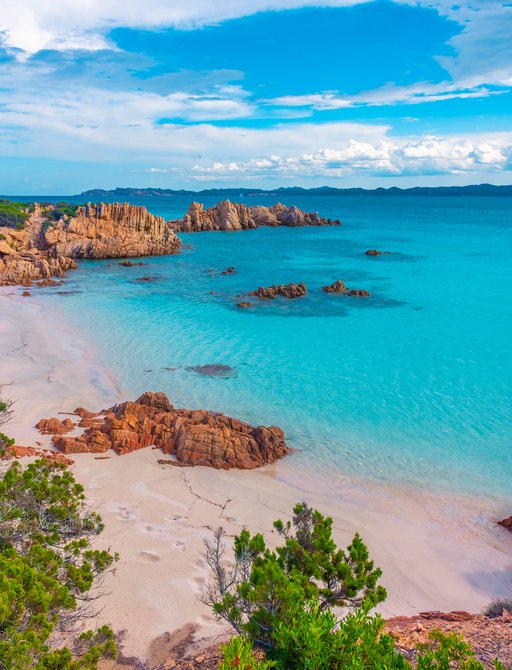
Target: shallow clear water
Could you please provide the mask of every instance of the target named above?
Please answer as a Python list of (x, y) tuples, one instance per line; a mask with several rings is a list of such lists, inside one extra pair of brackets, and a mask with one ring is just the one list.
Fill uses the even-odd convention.
[[(193, 247), (176, 256), (145, 259), (145, 267), (124, 268), (112, 261), (85, 261), (68, 278), (65, 295), (44, 289), (44, 300), (56, 304), (96, 346), (100, 360), (115, 373), (126, 393), (133, 397), (146, 390), (164, 390), (176, 406), (201, 407), (222, 411), (254, 423), (277, 424), (285, 429), (297, 463), (320, 472), (333, 469), (378, 480), (468, 493), (508, 495), (512, 468), (512, 358), (509, 351), (512, 332), (512, 200), (504, 198), (345, 197), (295, 197), (292, 204), (343, 220), (340, 228), (266, 229), (236, 233), (207, 233), (182, 235)], [(262, 285), (306, 281), (309, 291), (305, 298), (258, 303), (251, 309), (238, 309), (236, 296)], [(131, 200), (169, 218), (183, 215), (189, 198), (153, 198)], [(324, 294), (320, 287), (341, 278), (347, 286), (371, 290), (368, 300)], [(186, 367), (219, 363), (235, 369), (231, 377), (204, 377)], [(370, 247), (394, 253), (371, 259), (363, 254)], [(248, 204), (273, 204), (275, 198), (246, 198)], [(221, 277), (218, 272), (234, 264), (239, 273)], [(153, 283), (136, 282), (143, 274), (158, 277)], [(206, 270), (217, 269), (214, 278)]]

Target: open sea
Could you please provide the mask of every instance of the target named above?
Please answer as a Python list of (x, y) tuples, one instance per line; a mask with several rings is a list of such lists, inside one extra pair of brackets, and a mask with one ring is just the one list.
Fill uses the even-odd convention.
[[(113, 261), (83, 261), (59, 292), (54, 289), (37, 290), (42, 302), (56, 307), (94, 344), (99, 361), (112, 371), (128, 398), (149, 390), (164, 390), (176, 406), (215, 409), (253, 423), (282, 426), (295, 453), (291, 457), (306, 475), (339, 472), (347, 476), (468, 495), (510, 496), (512, 465), (512, 199), (476, 197), (295, 197), (287, 203), (343, 221), (342, 227), (261, 229), (236, 233), (199, 233), (182, 235), (183, 242), (192, 246), (179, 255), (144, 259), (146, 265), (126, 268)], [(252, 309), (237, 309), (238, 296), (263, 285), (305, 281), (309, 292), (303, 299), (256, 302)], [(131, 198), (131, 202), (169, 219), (181, 217), (189, 206), (189, 196)], [(323, 293), (320, 287), (341, 278), (348, 287), (370, 290), (371, 298), (361, 299)], [(211, 364), (227, 365), (233, 370), (225, 377), (204, 376), (189, 368)], [(248, 204), (275, 204), (275, 198), (256, 196), (243, 199)], [(374, 259), (363, 255), (369, 247), (392, 252)], [(221, 277), (219, 271), (234, 265), (238, 273)], [(143, 274), (158, 278), (153, 282), (137, 282)], [(219, 197), (203, 198), (206, 207), (215, 203)]]

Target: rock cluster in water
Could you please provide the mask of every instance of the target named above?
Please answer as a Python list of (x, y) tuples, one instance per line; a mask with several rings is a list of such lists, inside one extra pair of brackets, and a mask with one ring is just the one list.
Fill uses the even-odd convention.
[(331, 284), (323, 287), (322, 288), (323, 291), (329, 293), (337, 293), (349, 296), (356, 297), (368, 297), (372, 294), (366, 290), (362, 289), (351, 289), (347, 288), (342, 280), (337, 280)]
[(305, 212), (294, 206), (288, 207), (280, 203), (270, 207), (258, 206), (251, 206), (235, 203), (226, 200), (210, 208), (205, 209), (203, 205), (196, 202), (192, 203), (183, 219), (170, 222), (174, 229), (181, 232), (222, 231), (235, 231), (253, 229), (264, 226), (286, 226), (290, 227), (311, 226), (340, 225), (340, 221), (321, 217), (316, 213)]
[(94, 413), (79, 407), (75, 413), (82, 418), (78, 426), (87, 428), (83, 434), (77, 437), (54, 434), (53, 443), (64, 454), (85, 452), (102, 454), (110, 449), (121, 455), (153, 445), (174, 458), (168, 463), (184, 466), (200, 465), (226, 469), (251, 469), (273, 462), (289, 453), (283, 431), (276, 427), (253, 426), (225, 415), (204, 410), (175, 409), (165, 394), (146, 392), (134, 402), (129, 401), (114, 406), (100, 413)]
[(170, 225), (163, 218), (151, 215), (145, 207), (116, 203), (100, 203), (77, 207), (76, 216), (71, 217), (66, 215), (54, 222), (48, 219), (48, 211), (52, 209), (51, 205), (44, 209), (37, 204), (23, 230), (0, 227), (0, 285), (30, 285), (32, 281), (64, 276), (67, 271), (77, 267), (74, 258), (116, 258), (179, 253), (181, 242)]
[[(285, 285), (274, 285), (267, 287), (260, 287), (247, 295), (258, 297), (260, 299), (274, 299), (279, 296), (292, 299), (304, 296), (307, 292), (307, 288), (304, 282), (298, 284), (292, 283)], [(244, 304), (243, 307), (248, 306)]]

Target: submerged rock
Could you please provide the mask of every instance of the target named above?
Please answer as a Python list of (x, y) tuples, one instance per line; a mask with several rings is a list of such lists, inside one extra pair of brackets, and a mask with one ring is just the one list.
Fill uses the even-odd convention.
[(292, 283), (285, 285), (274, 285), (267, 287), (260, 287), (254, 291), (250, 292), (248, 295), (257, 297), (261, 299), (274, 299), (278, 296), (280, 296), (292, 299), (304, 296), (307, 292), (307, 288), (304, 282), (298, 284)]
[(236, 274), (237, 272), (236, 268), (234, 266), (230, 266), (220, 273), (221, 275), (225, 275)]
[(237, 307), (240, 308), (249, 308), (253, 306), (253, 303), (249, 301), (242, 301), (238, 303), (237, 302)]
[(225, 377), (232, 376), (236, 373), (235, 369), (229, 366), (221, 364), (209, 364), (201, 366), (189, 366), (185, 369), (205, 376), (218, 377)]
[(374, 249), (370, 249), (365, 252), (365, 255), (373, 257), (391, 253), (392, 252), (386, 251), (382, 251)]
[(148, 392), (139, 397), (134, 403), (130, 401), (115, 405), (99, 414), (87, 413), (89, 419), (93, 417), (98, 418), (98, 424), (86, 429), (80, 437), (54, 436), (53, 443), (64, 454), (83, 452), (103, 453), (111, 449), (121, 455), (152, 445), (161, 449), (164, 454), (172, 455), (179, 464), (192, 466), (199, 465), (227, 469), (233, 468), (252, 469), (273, 462), (289, 453), (283, 431), (276, 427), (253, 426), (222, 414), (201, 410), (175, 409), (165, 394)]
[(363, 289), (347, 289), (344, 293), (344, 295), (355, 297), (368, 297), (372, 294), (368, 291)]

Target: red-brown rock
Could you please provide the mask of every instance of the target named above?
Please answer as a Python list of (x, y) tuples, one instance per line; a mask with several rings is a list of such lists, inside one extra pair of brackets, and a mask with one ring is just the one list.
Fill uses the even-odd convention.
[(346, 289), (344, 282), (341, 280), (337, 280), (331, 284), (323, 287), (322, 289), (324, 292), (333, 293), (344, 293)]
[(43, 434), (61, 435), (71, 431), (75, 428), (75, 423), (68, 418), (67, 418), (62, 421), (56, 418), (52, 418), (48, 419), (42, 419), (34, 426)]
[(273, 285), (269, 287), (260, 287), (254, 291), (250, 292), (248, 295), (257, 297), (261, 299), (273, 299), (279, 296), (285, 297), (289, 299), (292, 299), (304, 296), (307, 292), (307, 288), (304, 282), (298, 284), (292, 283), (285, 285)]
[(237, 307), (240, 308), (248, 308), (252, 307), (253, 303), (249, 301), (242, 301), (237, 303)]
[(368, 297), (372, 294), (366, 290), (362, 289), (346, 289), (348, 290), (344, 291), (344, 295), (350, 296), (353, 297)]
[(251, 469), (267, 463), (271, 463), (289, 453), (282, 430), (276, 427), (255, 427), (224, 415), (204, 410), (175, 409), (165, 394), (147, 392), (134, 402), (129, 401), (116, 405), (96, 416), (84, 416), (83, 419), (101, 419), (96, 425), (86, 429), (80, 437), (55, 436), (53, 442), (65, 454), (83, 452), (102, 453), (111, 448), (120, 455), (153, 445), (162, 450), (164, 454), (173, 455), (178, 463), (184, 465), (204, 465), (216, 468), (236, 468)]
[(384, 254), (388, 254), (391, 252), (377, 250), (375, 249), (370, 249), (365, 252), (365, 255), (374, 257), (379, 256)]

